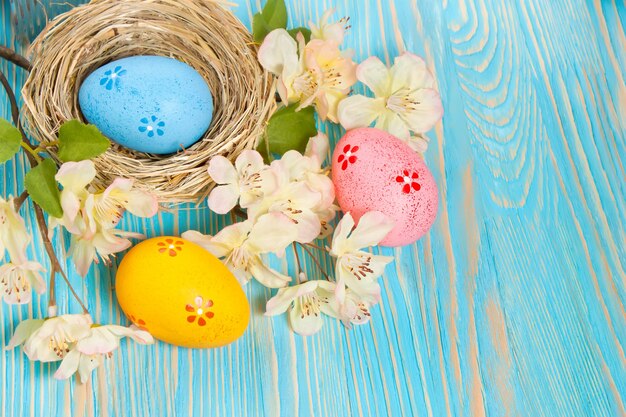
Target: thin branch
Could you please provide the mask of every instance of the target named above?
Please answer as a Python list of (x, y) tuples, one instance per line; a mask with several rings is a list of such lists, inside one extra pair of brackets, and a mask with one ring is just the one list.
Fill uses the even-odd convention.
[(298, 270), (297, 274), (299, 275), (302, 271), (302, 267), (296, 244), (295, 242), (293, 243), (292, 244), (293, 248), (296, 261), (297, 261)]
[(236, 216), (245, 220), (248, 218), (247, 214), (238, 206), (237, 206), (232, 209), (232, 214), (233, 212)]
[(56, 306), (56, 281), (56, 272), (53, 267), (52, 271), (51, 269), (50, 278), (49, 298), (48, 305), (48, 311), (52, 307)]
[(32, 71), (32, 64), (24, 57), (13, 50), (4, 46), (0, 46), (0, 57), (1, 57), (28, 71)]
[(82, 308), (84, 313), (87, 314), (88, 310), (74, 289), (60, 264), (48, 235), (48, 228), (41, 207), (34, 203), (37, 221), (43, 240), (45, 249), (50, 259), (53, 269), (61, 275), (67, 284), (71, 292)]
[(318, 267), (320, 271), (327, 281), (331, 281), (329, 275), (325, 272), (323, 267), (319, 261), (313, 254), (305, 245), (301, 245), (301, 246), (309, 255), (314, 262)]
[(318, 245), (311, 243), (306, 243), (305, 245), (322, 251), (326, 251), (326, 249)]
[(20, 196), (14, 199), (14, 204), (16, 212), (20, 212), (19, 211), (27, 198), (29, 197), (28, 191), (24, 190), (20, 195)]

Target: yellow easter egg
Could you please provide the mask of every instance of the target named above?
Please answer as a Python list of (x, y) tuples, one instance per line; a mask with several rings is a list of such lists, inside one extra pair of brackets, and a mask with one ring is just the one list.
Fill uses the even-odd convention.
[(118, 268), (115, 287), (118, 300), (122, 309), (134, 324), (148, 331), (157, 339), (176, 345), (195, 348), (206, 348), (223, 346), (236, 340), (244, 333), (249, 321), (250, 309), (248, 301), (239, 283), (228, 269), (215, 257), (199, 245), (181, 238), (165, 236), (149, 239), (138, 244), (127, 253)]

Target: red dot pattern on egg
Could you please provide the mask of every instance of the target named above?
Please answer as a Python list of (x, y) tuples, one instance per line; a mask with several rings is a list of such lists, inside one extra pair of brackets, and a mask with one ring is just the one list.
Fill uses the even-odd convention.
[(401, 246), (413, 243), (426, 234), (434, 222), (438, 208), (438, 189), (433, 177), (420, 155), (399, 139), (381, 130), (370, 128), (362, 128), (349, 131), (338, 143), (333, 154), (332, 167), (332, 177), (339, 205), (344, 213), (350, 212), (356, 221), (365, 213), (371, 211), (380, 211), (396, 221), (394, 228), (380, 244), (384, 246)]

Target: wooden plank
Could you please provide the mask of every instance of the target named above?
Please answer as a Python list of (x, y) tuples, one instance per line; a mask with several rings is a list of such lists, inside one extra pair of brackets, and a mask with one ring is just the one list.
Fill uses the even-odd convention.
[[(51, 380), (55, 365), (30, 364), (18, 350), (0, 354), (0, 416), (77, 415), (196, 416), (625, 416), (626, 376), (626, 270), (626, 188), (624, 162), (626, 151), (625, 6), (621, 1), (571, 0), (509, 2), (505, 0), (343, 0), (336, 2), (338, 16), (350, 15), (352, 28), (347, 40), (358, 61), (374, 54), (389, 63), (404, 49), (423, 55), (435, 73), (446, 111), (442, 124), (433, 131), (426, 159), (441, 189), (441, 209), (432, 232), (416, 244), (404, 248), (376, 250), (397, 259), (383, 277), (383, 304), (374, 310), (373, 323), (349, 330), (329, 320), (318, 335), (304, 339), (291, 333), (284, 316), (272, 319), (261, 316), (271, 292), (255, 284), (245, 287), (254, 312), (248, 332), (232, 346), (204, 351), (183, 349), (159, 343), (148, 348), (127, 343), (84, 385)], [(125, 218), (122, 226), (154, 236), (195, 229), (214, 234), (228, 220), (203, 208), (185, 207), (175, 214), (163, 213), (154, 222)], [(73, 272), (71, 278), (100, 322), (126, 323), (113, 294), (115, 268), (99, 267), (83, 281)], [(1, 305), (0, 339), (6, 344), (15, 325), (24, 318), (44, 315), (46, 295), (21, 308)], [(292, 26), (300, 26), (319, 18), (330, 2), (319, 0), (287, 0)], [(26, 162), (21, 156), (0, 168), (1, 195), (15, 193), (22, 185)], [(5, 1), (0, 8), (0, 44), (17, 47), (16, 34), (9, 23), (10, 6)], [(256, 0), (238, 0), (235, 14), (247, 24), (262, 4)], [(0, 61), (0, 68), (17, 88), (24, 82), (24, 73)], [(58, 296), (59, 306), (79, 312), (61, 283)], [(293, 254), (275, 264), (282, 271), (294, 273)], [(323, 125), (335, 141), (343, 134), (337, 127)], [(0, 117), (9, 117), (7, 101), (1, 98)], [(32, 255), (45, 260), (42, 248), (33, 244)], [(315, 270), (311, 261), (305, 261), (307, 271)], [(59, 253), (67, 242), (57, 239)]]

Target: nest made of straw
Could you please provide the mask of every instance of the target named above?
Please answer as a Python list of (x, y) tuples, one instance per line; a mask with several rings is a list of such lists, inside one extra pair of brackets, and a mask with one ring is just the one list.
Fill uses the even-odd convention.
[[(106, 186), (116, 177), (133, 178), (137, 186), (155, 193), (161, 202), (197, 201), (207, 195), (212, 185), (206, 166), (212, 156), (220, 154), (232, 159), (245, 149), (254, 147), (275, 107), (273, 80), (259, 65), (251, 34), (220, 0), (94, 0), (55, 18), (31, 46), (30, 55), (33, 68), (22, 90), (25, 122), (29, 134), (40, 143), (55, 141), (61, 124), (70, 119), (84, 119), (78, 106), (78, 91), (83, 80), (94, 70), (111, 61), (134, 55), (159, 55), (174, 58), (189, 64), (204, 77), (213, 93), (215, 108), (212, 124), (201, 140), (188, 149), (172, 155), (153, 155), (133, 151), (116, 144), (94, 161), (98, 171), (97, 186)], [(50, 152), (54, 158), (56, 147), (50, 146)]]

